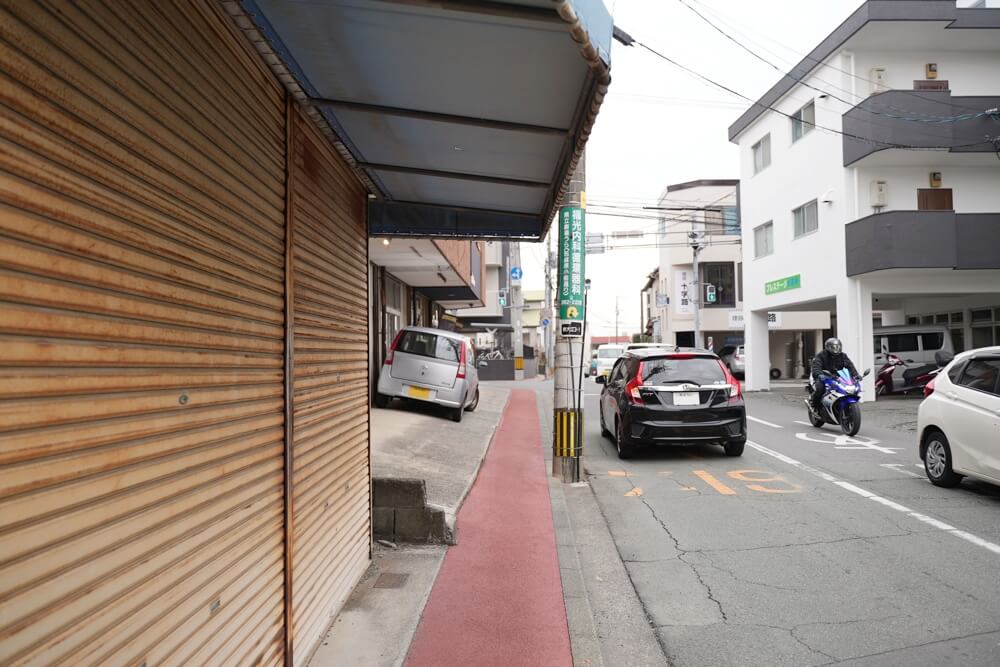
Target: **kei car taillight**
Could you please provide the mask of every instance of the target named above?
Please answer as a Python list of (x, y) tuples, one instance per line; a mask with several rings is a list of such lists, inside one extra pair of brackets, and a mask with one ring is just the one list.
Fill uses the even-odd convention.
[(644, 403), (638, 388), (642, 386), (643, 362), (639, 362), (638, 368), (636, 372), (636, 376), (631, 379), (625, 386), (625, 394), (630, 403), (642, 405)]
[(923, 395), (925, 398), (931, 395), (934, 391), (936, 379), (934, 377), (931, 381), (926, 384), (923, 390)]
[(460, 345), (460, 356), (456, 379), (463, 379), (466, 377), (467, 369), (467, 351), (466, 346), (464, 343)]
[(393, 362), (394, 353), (397, 347), (404, 332), (403, 330), (399, 330), (396, 334), (384, 360), (384, 365), (391, 366)]

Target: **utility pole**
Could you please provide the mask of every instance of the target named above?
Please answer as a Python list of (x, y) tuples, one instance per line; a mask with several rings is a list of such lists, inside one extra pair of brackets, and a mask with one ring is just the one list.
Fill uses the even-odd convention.
[[(585, 329), (581, 320), (586, 317), (584, 284), (585, 276), (584, 228), (585, 188), (585, 152), (577, 164), (559, 213), (558, 226), (559, 259), (556, 300), (559, 318), (556, 331), (554, 356), (553, 475), (566, 484), (580, 481), (580, 457), (582, 450), (581, 436), (583, 431), (582, 387), (577, 387), (577, 378), (581, 377), (579, 364), (583, 363), (585, 339)], [(566, 336), (571, 330), (578, 332), (576, 336)]]
[(523, 297), (520, 274), (515, 278), (514, 270), (521, 271), (520, 242), (512, 242), (510, 246), (512, 259), (511, 264), (511, 282), (512, 314), (514, 338), (513, 344), (514, 352), (514, 370), (515, 380), (524, 380), (524, 362), (522, 322), (523, 316)]
[(620, 311), (619, 306), (619, 298), (616, 294), (615, 303), (615, 342), (618, 343), (619, 331), (619, 315)]
[(545, 242), (545, 305), (543, 309), (543, 317), (548, 318), (549, 324), (543, 329), (544, 341), (544, 357), (545, 365), (543, 371), (546, 378), (550, 377), (553, 360), (553, 344), (554, 338), (553, 331), (555, 327), (555, 312), (552, 288), (552, 269), (556, 263), (547, 238)]
[(701, 240), (700, 233), (693, 230), (689, 235), (693, 252), (693, 283), (695, 287), (693, 291), (695, 297), (692, 301), (694, 316), (694, 347), (702, 347), (700, 329), (700, 306), (702, 299), (702, 288), (699, 271), (699, 254), (701, 250)]

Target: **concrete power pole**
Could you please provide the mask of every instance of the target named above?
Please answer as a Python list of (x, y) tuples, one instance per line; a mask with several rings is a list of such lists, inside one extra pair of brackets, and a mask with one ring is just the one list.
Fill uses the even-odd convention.
[[(520, 278), (515, 278), (512, 273), (511, 280), (512, 317), (513, 322), (514, 374), (514, 380), (524, 380), (523, 328), (523, 295)], [(511, 243), (511, 252), (512, 258), (511, 265), (512, 269), (521, 267), (520, 242)]]
[(694, 315), (694, 347), (702, 347), (700, 331), (700, 308), (702, 292), (702, 287), (699, 272), (699, 254), (701, 250), (700, 235), (697, 231), (692, 231), (690, 235), (691, 244), (693, 251), (693, 284), (695, 288), (692, 292), (695, 296), (692, 300), (692, 304)]
[(549, 324), (543, 329), (544, 343), (544, 358), (545, 364), (543, 371), (546, 378), (550, 377), (553, 357), (553, 351), (552, 344), (554, 339), (553, 332), (555, 326), (555, 311), (553, 303), (552, 282), (552, 269), (555, 264), (555, 260), (552, 255), (547, 238), (545, 244), (545, 298), (543, 312), (543, 316), (549, 320)]
[[(562, 335), (560, 320), (555, 335), (554, 363), (555, 367), (554, 381), (553, 475), (565, 483), (574, 483), (580, 481), (580, 464), (582, 425), (583, 420), (582, 387), (577, 386), (584, 354), (583, 346), (584, 338), (567, 337)], [(585, 152), (577, 164), (562, 205), (568, 207), (584, 207), (586, 202), (585, 189)], [(562, 299), (565, 267), (560, 265), (557, 272), (558, 278), (556, 303)], [(559, 229), (563, 223), (560, 214)], [(555, 314), (561, 315), (561, 306)]]

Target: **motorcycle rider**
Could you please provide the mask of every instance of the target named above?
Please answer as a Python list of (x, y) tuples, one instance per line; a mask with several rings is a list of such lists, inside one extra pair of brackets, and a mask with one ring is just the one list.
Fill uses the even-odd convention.
[(811, 373), (813, 380), (813, 393), (810, 401), (815, 411), (819, 412), (821, 408), (821, 400), (825, 392), (825, 379), (835, 376), (838, 371), (847, 368), (855, 382), (861, 382), (861, 377), (850, 359), (843, 351), (843, 347), (839, 338), (831, 337), (825, 341), (824, 350), (812, 358)]

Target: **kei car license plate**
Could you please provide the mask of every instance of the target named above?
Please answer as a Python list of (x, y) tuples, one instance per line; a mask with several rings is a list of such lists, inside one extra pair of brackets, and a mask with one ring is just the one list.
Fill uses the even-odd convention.
[(674, 405), (682, 405), (686, 406), (699, 405), (700, 401), (699, 392), (676, 392), (673, 394), (674, 398)]
[(430, 398), (431, 390), (424, 388), (409, 386), (407, 388), (407, 395), (412, 398), (426, 400)]

